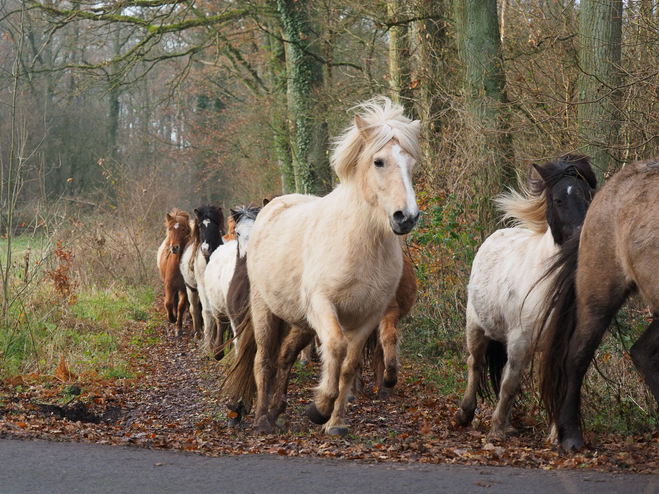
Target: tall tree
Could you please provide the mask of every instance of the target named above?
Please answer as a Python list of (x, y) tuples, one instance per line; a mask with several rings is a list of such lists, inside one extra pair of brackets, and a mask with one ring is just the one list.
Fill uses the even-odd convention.
[(407, 5), (405, 0), (387, 0), (387, 8), (390, 19), (389, 40), (389, 78), (392, 100), (397, 103), (402, 105), (409, 113), (413, 107), (411, 72), (411, 51), (409, 35)]
[(617, 164), (614, 151), (620, 125), (617, 104), (620, 98), (620, 88), (621, 78), (620, 74), (623, 0), (582, 0), (580, 4), (580, 23), (579, 34), (580, 44), (579, 55), (581, 72), (578, 81), (578, 119), (583, 151), (592, 158), (599, 180), (603, 180), (604, 173), (615, 170)]
[(506, 81), (501, 50), (501, 42), (496, 0), (455, 0), (455, 15), (459, 57), (465, 67), (465, 81), (464, 90), (467, 100), (468, 120), (473, 132), (479, 134), (477, 152), (484, 163), (478, 174), (481, 190), (496, 194), (503, 185), (511, 183), (514, 177), (512, 140), (509, 130), (508, 98), (505, 85)]

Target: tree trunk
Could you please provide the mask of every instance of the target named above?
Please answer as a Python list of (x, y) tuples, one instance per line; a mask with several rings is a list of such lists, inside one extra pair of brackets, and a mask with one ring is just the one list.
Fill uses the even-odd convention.
[(619, 114), (616, 105), (620, 97), (620, 73), (622, 26), (622, 0), (582, 0), (580, 6), (580, 26), (579, 30), (580, 48), (579, 54), (581, 69), (578, 81), (578, 95), (579, 99), (578, 114), (579, 128), (583, 144), (582, 150), (592, 158), (598, 178), (602, 182), (605, 173), (614, 171), (617, 166), (616, 147), (620, 125)]
[(405, 108), (408, 115), (412, 112), (413, 106), (410, 60), (410, 42), (408, 32), (408, 26), (405, 24), (395, 24), (407, 18), (406, 11), (404, 3), (399, 0), (387, 0), (387, 8), (390, 21), (393, 25), (389, 30), (389, 69), (390, 77), (389, 81), (391, 89), (391, 99), (396, 103), (400, 104)]
[(449, 14), (448, 2), (441, 1), (420, 2), (419, 6), (418, 15), (426, 18), (417, 22), (417, 40), (418, 40), (416, 77), (418, 81), (419, 94), (416, 98), (416, 112), (422, 123), (425, 138), (423, 148), (426, 162), (431, 162), (433, 151), (438, 143), (441, 124), (441, 111), (445, 108), (446, 94), (445, 83), (449, 69), (448, 52), (449, 41), (447, 36), (445, 19)]
[[(465, 89), (467, 112), (467, 124), (475, 136), (475, 150), (478, 155), (473, 157), (480, 162), (474, 192), (486, 197), (500, 192), (505, 185), (512, 184), (514, 179), (513, 150), (508, 118), (508, 101), (506, 92), (496, 0), (455, 0), (456, 31), (458, 42), (459, 56), (465, 67)], [(481, 219), (486, 222), (490, 222), (492, 210), (486, 206), (486, 211)]]
[(312, 116), (317, 103), (315, 99), (322, 86), (321, 67), (310, 54), (312, 34), (304, 7), (301, 2), (290, 0), (277, 0), (276, 4), (279, 12), (285, 39), (286, 56), (288, 73), (287, 84), (288, 109), (291, 121), (294, 125), (292, 147), (293, 166), (296, 193), (314, 194), (318, 191), (317, 180), (319, 175), (329, 169), (329, 162), (325, 152), (321, 156), (316, 152), (319, 148), (326, 150), (326, 127), (313, 120)]

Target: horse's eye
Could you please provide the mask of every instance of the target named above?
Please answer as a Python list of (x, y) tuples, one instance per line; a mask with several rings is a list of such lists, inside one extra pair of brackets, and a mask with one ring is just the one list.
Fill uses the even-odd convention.
[(374, 160), (374, 165), (377, 167), (383, 167), (384, 165), (384, 161), (382, 159), (378, 158)]

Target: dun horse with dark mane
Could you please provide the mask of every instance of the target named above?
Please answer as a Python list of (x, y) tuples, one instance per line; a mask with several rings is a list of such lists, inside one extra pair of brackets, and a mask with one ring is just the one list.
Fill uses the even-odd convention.
[(567, 451), (583, 448), (584, 441), (580, 428), (580, 392), (584, 376), (605, 332), (619, 308), (631, 294), (640, 293), (655, 318), (630, 350), (631, 358), (648, 385), (655, 399), (659, 402), (659, 322), (656, 318), (659, 308), (659, 159), (631, 163), (610, 178), (595, 197), (587, 213), (581, 234), (566, 243), (549, 274), (553, 279), (545, 315), (547, 321), (546, 336), (551, 343), (543, 353), (541, 364), (541, 393), (551, 423), (556, 425), (560, 445)]

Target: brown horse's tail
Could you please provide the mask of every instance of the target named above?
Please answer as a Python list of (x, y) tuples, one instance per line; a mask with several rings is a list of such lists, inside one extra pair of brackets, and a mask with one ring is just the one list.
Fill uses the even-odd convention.
[(251, 407), (251, 404), (256, 393), (256, 383), (254, 373), (254, 364), (257, 348), (249, 301), (244, 308), (244, 317), (236, 332), (240, 341), (238, 354), (229, 370), (225, 379), (220, 388), (220, 393), (228, 398), (228, 408), (235, 412), (242, 404), (248, 412)]
[(550, 267), (540, 281), (551, 279), (550, 285), (539, 320), (542, 324), (542, 329), (537, 342), (542, 352), (539, 364), (539, 375), (541, 400), (545, 406), (550, 424), (556, 424), (558, 416), (566, 397), (568, 380), (566, 369), (570, 341), (577, 324), (576, 274), (580, 235), (576, 233), (563, 244), (560, 251), (555, 257)]

